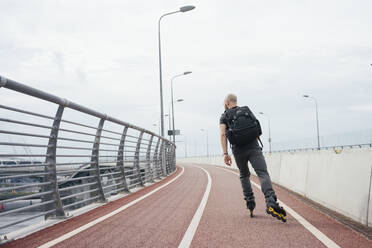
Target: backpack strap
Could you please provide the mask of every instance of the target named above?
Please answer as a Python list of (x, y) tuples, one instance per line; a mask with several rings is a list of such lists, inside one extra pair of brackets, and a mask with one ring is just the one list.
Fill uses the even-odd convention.
[[(228, 128), (232, 128), (234, 124), (234, 123), (236, 120), (236, 109), (230, 109), (226, 111), (226, 117), (228, 121)], [(237, 108), (239, 108), (238, 106)]]
[(262, 148), (264, 147), (262, 142), (259, 136), (258, 139), (260, 143)]
[(257, 120), (257, 119), (253, 113), (248, 106), (244, 106), (244, 108), (247, 108), (248, 113), (251, 118), (251, 119), (256, 120)]

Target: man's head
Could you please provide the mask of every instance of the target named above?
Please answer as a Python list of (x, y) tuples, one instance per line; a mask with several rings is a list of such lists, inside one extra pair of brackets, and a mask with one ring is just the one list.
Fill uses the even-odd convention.
[(228, 94), (225, 99), (224, 102), (225, 111), (226, 109), (230, 109), (236, 106), (237, 106), (237, 96), (234, 94)]

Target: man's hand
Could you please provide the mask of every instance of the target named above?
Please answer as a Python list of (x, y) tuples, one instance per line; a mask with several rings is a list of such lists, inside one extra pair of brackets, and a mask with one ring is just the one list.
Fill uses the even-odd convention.
[(227, 166), (231, 166), (232, 162), (231, 157), (228, 155), (224, 155), (224, 161)]

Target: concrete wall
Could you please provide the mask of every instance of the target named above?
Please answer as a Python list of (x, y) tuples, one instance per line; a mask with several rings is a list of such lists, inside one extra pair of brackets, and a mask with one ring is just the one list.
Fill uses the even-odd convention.
[[(306, 197), (326, 207), (351, 218), (363, 224), (366, 224), (368, 214), (368, 224), (372, 227), (372, 201), (370, 189), (372, 168), (372, 148), (345, 148), (342, 150), (325, 150), (317, 151), (287, 152), (267, 154), (265, 156), (269, 172), (273, 182), (277, 183)], [(178, 159), (178, 163), (187, 162), (209, 164), (224, 166), (222, 155), (217, 157), (199, 157)], [(234, 161), (233, 168), (237, 168)], [(368, 211), (368, 201), (370, 202)]]

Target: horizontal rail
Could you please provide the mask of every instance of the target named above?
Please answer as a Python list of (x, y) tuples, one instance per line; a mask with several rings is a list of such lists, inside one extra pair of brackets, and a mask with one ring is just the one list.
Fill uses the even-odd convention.
[(27, 184), (25, 185), (9, 187), (0, 187), (0, 192), (7, 191), (15, 190), (20, 189), (28, 188), (30, 187), (34, 187), (43, 186), (51, 184), (51, 182), (45, 182), (43, 183)]
[(49, 147), (48, 145), (34, 144), (20, 143), (4, 142), (0, 142), (0, 145), (5, 146), (14, 146), (29, 147), (40, 147), (44, 148)]
[(35, 127), (47, 129), (52, 129), (52, 127), (50, 126), (42, 125), (34, 123), (25, 122), (16, 120), (1, 118), (0, 117), (0, 121), (12, 123), (17, 124), (25, 125)]
[(50, 139), (50, 136), (43, 135), (33, 134), (20, 132), (8, 131), (4, 130), (0, 130), (0, 133), (14, 135), (26, 136), (31, 137), (46, 138)]
[[(122, 178), (119, 177), (114, 177), (109, 179), (104, 183), (109, 183), (115, 181), (115, 182), (119, 180), (120, 179)], [(122, 184), (121, 182), (120, 184)]]
[(83, 187), (92, 186), (98, 184), (95, 182), (91, 183), (81, 184), (79, 185), (73, 186), (62, 188), (59, 189), (60, 192), (66, 191), (68, 190), (75, 189)]
[(140, 182), (133, 184), (129, 186), (130, 189), (134, 188), (140, 184), (142, 183)]
[(0, 158), (3, 157), (46, 157), (51, 155), (49, 154), (0, 154)]
[(83, 140), (76, 139), (61, 137), (58, 138), (59, 140), (70, 141), (84, 143), (86, 143), (93, 144), (94, 142), (95, 141)]
[(122, 183), (118, 183), (116, 184), (108, 185), (103, 187), (103, 189), (114, 187), (119, 186), (117, 185), (122, 185)]
[(43, 216), (53, 213), (57, 212), (56, 211), (55, 209), (47, 211), (31, 216), (31, 217), (24, 218), (20, 220), (12, 222), (8, 224), (1, 226), (0, 225), (0, 229), (4, 229), (21, 223), (24, 222), (37, 218)]
[(118, 193), (120, 191), (124, 190), (124, 187), (119, 187), (117, 188), (105, 193), (105, 195), (111, 195), (113, 193)]
[(78, 126), (87, 128), (95, 130), (97, 130), (97, 127), (92, 126), (80, 123), (78, 123), (76, 122), (63, 119), (61, 119), (61, 122), (70, 124)]
[(21, 178), (28, 177), (43, 176), (51, 174), (47, 172), (42, 172), (44, 173), (37, 173), (23, 174), (8, 176), (0, 176), (0, 180), (10, 179)]
[(100, 175), (103, 176), (107, 176), (112, 175), (121, 174), (120, 170), (119, 172), (105, 173)]
[(32, 199), (36, 197), (40, 197), (46, 195), (51, 194), (54, 192), (52, 191), (46, 191), (46, 192), (31, 194), (23, 196), (13, 198), (0, 201), (0, 205), (2, 202), (3, 204), (6, 203), (17, 201), (21, 200)]
[(3, 169), (16, 168), (16, 169), (21, 168), (38, 167), (44, 167), (50, 164), (42, 163), (41, 163), (39, 164), (24, 164), (8, 165), (4, 165), (0, 166), (0, 169)]
[[(35, 116), (48, 119), (52, 119), (53, 121), (54, 117), (40, 114), (28, 111), (23, 110), (16, 108), (11, 107), (3, 105), (0, 105), (0, 108), (6, 109), (12, 111), (26, 114)], [(1, 75), (0, 77), (1, 79)]]
[(85, 169), (83, 170), (77, 169), (73, 170), (67, 170), (59, 171), (55, 172), (59, 175), (64, 174), (69, 174), (79, 172), (85, 171), (89, 172), (90, 171), (94, 171), (94, 169)]
[(27, 206), (15, 209), (3, 212), (0, 213), (0, 217), (11, 214), (20, 212), (22, 211), (31, 209), (36, 208), (38, 207), (47, 205), (56, 202), (53, 200), (49, 200), (51, 201), (46, 201), (41, 203), (37, 203), (32, 205)]
[(77, 193), (63, 197), (61, 197), (61, 199), (62, 201), (68, 199), (81, 195), (87, 194), (89, 193), (96, 192), (98, 191), (98, 187), (97, 189), (90, 190)]
[(99, 196), (94, 196), (96, 197), (93, 197), (79, 201), (76, 202), (71, 204), (65, 205), (64, 204), (63, 209), (67, 209), (74, 206), (84, 203), (95, 200), (99, 198)]
[(86, 179), (91, 179), (96, 177), (94, 176), (86, 176), (84, 177), (68, 178), (69, 179), (62, 180), (58, 180), (59, 185), (60, 184), (68, 182), (78, 181)]

